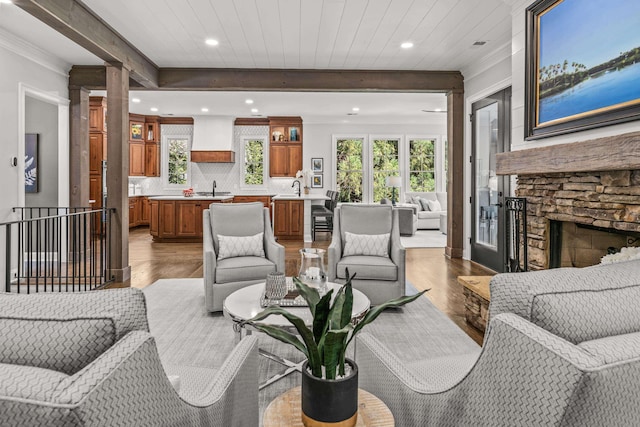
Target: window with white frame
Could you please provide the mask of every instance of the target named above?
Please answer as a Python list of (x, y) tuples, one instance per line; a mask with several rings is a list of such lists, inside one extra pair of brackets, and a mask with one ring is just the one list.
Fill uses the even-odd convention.
[(409, 172), (408, 191), (415, 192), (431, 192), (436, 191), (436, 159), (435, 154), (436, 140), (424, 138), (409, 138)]
[(164, 184), (166, 188), (188, 188), (190, 185), (190, 156), (191, 136), (182, 136), (168, 135), (163, 137), (163, 145), (162, 143), (163, 154), (162, 158), (164, 159), (162, 174), (164, 178)]
[(250, 138), (244, 138), (242, 141), (241, 150), (243, 162), (241, 170), (241, 182), (243, 187), (263, 187), (266, 182), (266, 170), (265, 166), (266, 148), (266, 142), (264, 138), (259, 138), (254, 137)]
[(371, 144), (372, 154), (372, 186), (373, 202), (379, 202), (382, 198), (392, 199), (393, 188), (387, 186), (387, 177), (400, 176), (400, 150), (401, 138), (374, 138)]
[(365, 139), (361, 137), (349, 138), (341, 138), (339, 137), (335, 139), (336, 167), (336, 187), (339, 192), (339, 201), (344, 202), (362, 202), (364, 199), (364, 171), (363, 163), (364, 143)]

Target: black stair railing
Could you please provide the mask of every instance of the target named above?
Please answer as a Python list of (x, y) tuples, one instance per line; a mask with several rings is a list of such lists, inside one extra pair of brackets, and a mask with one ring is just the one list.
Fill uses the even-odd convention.
[(19, 219), (11, 222), (0, 223), (0, 239), (4, 239), (4, 265), (0, 266), (4, 271), (2, 289), (7, 292), (23, 293), (46, 292), (69, 292), (99, 289), (112, 281), (110, 255), (110, 231), (113, 209), (94, 209), (83, 207), (19, 207), (13, 209)]

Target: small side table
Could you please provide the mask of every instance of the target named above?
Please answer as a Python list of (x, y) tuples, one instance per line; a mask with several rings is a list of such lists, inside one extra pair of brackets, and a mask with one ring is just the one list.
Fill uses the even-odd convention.
[[(295, 387), (282, 394), (271, 402), (266, 409), (263, 416), (263, 427), (304, 427), (301, 417), (301, 387)], [(358, 410), (357, 427), (395, 427), (394, 417), (388, 407), (377, 397), (366, 391), (358, 389)]]

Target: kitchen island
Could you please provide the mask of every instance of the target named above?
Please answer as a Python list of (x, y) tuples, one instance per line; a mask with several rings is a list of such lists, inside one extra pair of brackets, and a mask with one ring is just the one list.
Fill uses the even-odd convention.
[(150, 211), (150, 219), (149, 223), (150, 233), (154, 241), (198, 242), (202, 241), (202, 232), (203, 228), (202, 213), (212, 203), (231, 203), (234, 197), (230, 195), (212, 196), (200, 196), (196, 195), (191, 197), (177, 196), (159, 196), (149, 197)]
[(294, 194), (281, 194), (272, 198), (274, 207), (273, 212), (273, 225), (274, 235), (281, 239), (302, 239), (306, 242), (312, 242), (311, 227), (311, 206), (313, 201), (324, 201), (329, 199), (326, 195), (310, 194), (304, 194), (299, 196)]

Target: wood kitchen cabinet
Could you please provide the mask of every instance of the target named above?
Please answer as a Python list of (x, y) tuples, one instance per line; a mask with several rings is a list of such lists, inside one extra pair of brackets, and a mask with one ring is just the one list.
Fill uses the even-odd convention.
[(136, 197), (130, 197), (129, 200), (129, 219), (128, 223), (130, 228), (134, 227), (138, 225), (138, 212), (139, 210), (137, 206), (138, 204), (138, 198)]
[(203, 211), (208, 208), (211, 203), (225, 203), (233, 201), (231, 198), (225, 201), (215, 200), (150, 200), (150, 233), (155, 241), (174, 241), (197, 242), (202, 240), (203, 230)]
[(89, 106), (89, 130), (93, 131), (106, 132), (106, 97), (90, 97)]
[(300, 200), (276, 200), (274, 203), (273, 227), (275, 236), (284, 240), (291, 239), (303, 239), (304, 223), (304, 201)]
[(148, 197), (144, 197), (140, 197), (140, 207), (139, 214), (140, 214), (138, 223), (141, 225), (150, 225), (150, 202)]
[(302, 119), (299, 117), (269, 117), (270, 134), (269, 169), (271, 177), (295, 177), (296, 172), (302, 169)]
[(106, 149), (107, 147), (105, 141), (106, 134), (99, 132), (91, 132), (89, 139), (89, 170), (90, 174), (102, 174), (102, 161), (106, 159)]
[(233, 203), (245, 203), (258, 202), (262, 202), (266, 208), (269, 208), (269, 215), (271, 219), (273, 213), (271, 203), (271, 196), (267, 195), (263, 196), (255, 195), (257, 196), (249, 195), (247, 196), (234, 196)]
[(145, 163), (144, 170), (144, 175), (148, 177), (160, 177), (160, 126), (158, 116), (145, 116), (145, 141), (144, 148), (145, 146), (144, 159)]
[(98, 209), (102, 207), (102, 179), (101, 175), (97, 175), (91, 174), (89, 178), (89, 198), (95, 202), (89, 204), (93, 209)]
[(145, 143), (129, 142), (129, 176), (144, 176), (145, 170)]

